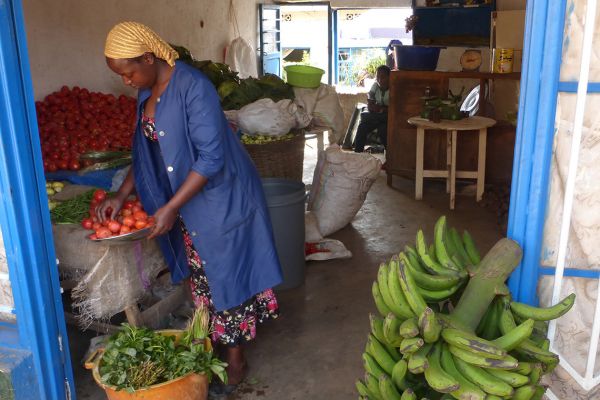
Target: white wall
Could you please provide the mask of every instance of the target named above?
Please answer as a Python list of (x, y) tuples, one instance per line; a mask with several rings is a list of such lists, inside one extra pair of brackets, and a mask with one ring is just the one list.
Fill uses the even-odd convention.
[[(106, 66), (103, 54), (105, 37), (112, 26), (120, 21), (133, 20), (149, 25), (166, 40), (189, 48), (196, 58), (222, 61), (224, 48), (234, 37), (233, 24), (230, 20), (229, 0), (104, 0), (100, 1), (84, 0), (24, 0), (24, 8), (32, 76), (36, 100), (65, 85), (86, 87), (95, 91), (132, 94)], [(233, 0), (241, 34), (256, 49), (257, 27), (257, 3), (261, 0)]]

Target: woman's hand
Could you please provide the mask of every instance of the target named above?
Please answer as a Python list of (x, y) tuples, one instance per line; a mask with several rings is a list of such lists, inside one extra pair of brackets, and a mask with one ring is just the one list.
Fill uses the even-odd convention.
[(177, 218), (177, 210), (173, 208), (166, 204), (165, 206), (157, 210), (154, 215), (155, 223), (149, 236), (148, 235), (148, 239), (152, 239), (158, 236), (165, 234), (171, 230)]
[[(113, 196), (115, 197), (107, 198), (98, 205), (96, 209), (96, 216), (101, 223), (107, 219), (115, 219), (115, 218), (122, 207), (125, 199), (123, 199), (119, 196)], [(109, 215), (106, 214), (110, 211)]]

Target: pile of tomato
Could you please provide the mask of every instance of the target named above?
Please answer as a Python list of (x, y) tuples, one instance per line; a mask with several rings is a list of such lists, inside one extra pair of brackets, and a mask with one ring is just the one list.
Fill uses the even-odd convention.
[(80, 161), (80, 155), (89, 151), (130, 150), (136, 119), (136, 102), (134, 98), (122, 95), (117, 97), (111, 94), (92, 92), (84, 88), (63, 86), (60, 90), (49, 95), (42, 101), (36, 102), (36, 111), (45, 171), (52, 172), (59, 170), (77, 170), (92, 163), (90, 160)]
[[(154, 218), (150, 216), (144, 211), (141, 203), (135, 196), (124, 202), (123, 206), (114, 220), (106, 219), (101, 223), (96, 216), (96, 207), (107, 197), (107, 193), (101, 189), (95, 191), (90, 204), (89, 217), (82, 220), (81, 224), (84, 229), (95, 231), (87, 237), (93, 240), (102, 239), (123, 235), (134, 232), (154, 225)], [(111, 214), (112, 210), (108, 209), (107, 215)]]

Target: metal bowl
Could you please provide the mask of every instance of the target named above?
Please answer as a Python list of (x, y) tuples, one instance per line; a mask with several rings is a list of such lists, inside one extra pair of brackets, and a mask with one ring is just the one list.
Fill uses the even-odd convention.
[(146, 238), (150, 233), (153, 227), (147, 227), (137, 231), (121, 235), (100, 239), (92, 239), (92, 241), (96, 242), (117, 243), (121, 243), (132, 242), (140, 240)]

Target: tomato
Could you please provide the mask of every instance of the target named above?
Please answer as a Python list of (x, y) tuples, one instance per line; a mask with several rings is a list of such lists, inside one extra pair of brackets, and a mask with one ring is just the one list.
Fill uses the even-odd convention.
[(119, 232), (121, 228), (121, 224), (118, 222), (113, 220), (111, 221), (110, 221), (108, 225), (108, 229), (113, 233), (117, 233)]
[(131, 233), (131, 228), (127, 226), (123, 225), (120, 230), (119, 233), (121, 235), (129, 233)]
[(57, 171), (57, 167), (55, 162), (51, 161), (49, 161), (47, 167), (47, 171), (50, 172), (55, 172)]
[(112, 236), (112, 232), (107, 228), (106, 227), (102, 227), (97, 230), (96, 229), (96, 234), (99, 239), (102, 239), (107, 238)]
[(93, 195), (93, 199), (97, 202), (99, 203), (105, 200), (106, 198), (106, 193), (105, 191), (101, 189), (97, 189), (94, 193)]
[(58, 169), (63, 170), (67, 170), (69, 166), (68, 160), (63, 159), (59, 159), (61, 160), (58, 160), (57, 165)]
[(132, 214), (131, 210), (129, 209), (122, 209), (120, 212), (120, 214), (124, 217), (131, 216)]
[(131, 210), (134, 205), (134, 202), (129, 200), (126, 200), (123, 205), (123, 209), (127, 210)]
[(144, 211), (141, 210), (133, 212), (133, 217), (137, 222), (137, 220), (141, 220), (146, 221), (148, 217), (148, 214)]
[(81, 165), (80, 165), (79, 161), (75, 160), (71, 160), (69, 164), (69, 169), (75, 171), (81, 169)]
[(91, 230), (93, 226), (93, 222), (91, 218), (86, 218), (82, 220), (82, 227), (87, 230)]
[(124, 226), (133, 227), (135, 224), (135, 219), (131, 216), (125, 216), (123, 219), (123, 224)]
[(133, 215), (134, 214), (137, 212), (142, 211), (142, 208), (138, 206), (134, 205), (133, 205), (131, 209)]
[(94, 234), (91, 234), (87, 237), (92, 240), (97, 240), (98, 238), (96, 233), (92, 233)]
[(97, 230), (102, 226), (100, 222), (93, 222), (92, 228), (95, 232)]
[(147, 226), (147, 222), (144, 220), (136, 220), (135, 223), (135, 228), (138, 229), (142, 229), (146, 227)]

